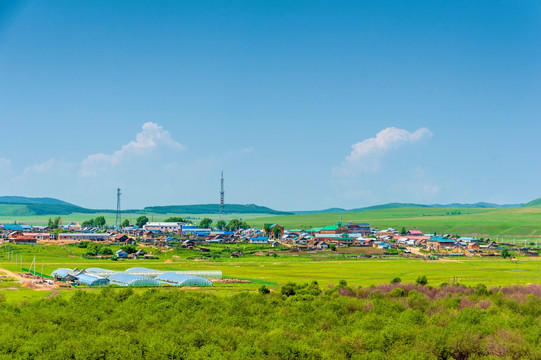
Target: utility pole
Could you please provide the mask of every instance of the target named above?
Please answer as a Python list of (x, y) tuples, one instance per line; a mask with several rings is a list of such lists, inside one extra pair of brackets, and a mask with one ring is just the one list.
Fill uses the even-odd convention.
[(116, 227), (118, 228), (121, 224), (121, 207), (120, 203), (121, 189), (119, 188), (117, 188), (117, 202), (116, 221)]

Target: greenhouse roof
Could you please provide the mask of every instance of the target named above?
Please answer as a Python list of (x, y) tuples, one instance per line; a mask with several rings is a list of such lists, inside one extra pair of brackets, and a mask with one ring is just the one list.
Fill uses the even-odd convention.
[(106, 269), (94, 267), (91, 268), (89, 268), (85, 269), (85, 273), (97, 276), (100, 276), (107, 277), (118, 272)]
[(128, 269), (124, 271), (126, 273), (143, 276), (153, 277), (153, 278), (160, 274), (164, 272), (159, 270), (142, 267), (134, 267)]
[(212, 286), (212, 283), (208, 280), (202, 277), (190, 275), (180, 274), (173, 272), (166, 272), (161, 274), (156, 277), (156, 280), (163, 284), (175, 286)]
[(83, 273), (80, 274), (76, 276), (78, 281), (91, 287), (96, 286), (106, 286), (109, 284), (109, 280), (106, 278), (92, 275)]
[(142, 276), (128, 273), (116, 273), (109, 276), (109, 280), (111, 285), (125, 286), (160, 286), (160, 283), (154, 279), (146, 276)]
[(74, 269), (63, 268), (59, 268), (59, 269), (54, 270), (51, 275), (54, 277), (63, 278), (69, 275), (76, 276), (78, 272), (74, 271)]

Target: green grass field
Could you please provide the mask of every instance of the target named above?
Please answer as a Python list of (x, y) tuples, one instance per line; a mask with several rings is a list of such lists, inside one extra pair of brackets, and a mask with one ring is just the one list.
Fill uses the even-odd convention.
[[(337, 223), (341, 216), (343, 224), (350, 221), (357, 222), (367, 222), (373, 227), (384, 229), (388, 227), (399, 229), (403, 227), (410, 229), (419, 229), (426, 233), (449, 233), (454, 234), (487, 236), (504, 239), (505, 241), (522, 240), (541, 238), (541, 207), (524, 207), (520, 208), (491, 209), (471, 208), (403, 208), (370, 210), (358, 212), (267, 216), (263, 214), (226, 214), (225, 221), (235, 218), (245, 220), (249, 225), (261, 228), (266, 223), (278, 223), (287, 229), (320, 227)], [(45, 225), (51, 216), (28, 216), (24, 214), (0, 216), (0, 223), (8, 223), (19, 222), (35, 225)], [(73, 221), (79, 222), (100, 216), (104, 216), (108, 224), (113, 224), (115, 220), (115, 213), (101, 213), (93, 214), (76, 213), (62, 216), (64, 224)], [(220, 217), (216, 214), (159, 214), (147, 213), (146, 216), (152, 221), (161, 221), (172, 216), (180, 216), (197, 222), (206, 217), (216, 220)], [(125, 213), (121, 216), (133, 223), (142, 213)]]
[[(175, 217), (179, 216), (185, 219), (191, 220), (197, 223), (204, 218), (210, 218), (214, 221), (218, 220), (219, 214), (182, 214), (172, 213), (168, 214), (148, 213), (122, 213), (122, 219), (128, 219), (133, 225), (138, 217), (144, 215), (148, 217), (150, 221), (162, 221), (170, 217)], [(0, 215), (0, 224), (11, 224), (15, 222), (32, 225), (46, 225), (49, 218), (54, 219), (56, 215), (29, 215), (21, 214), (19, 215)], [(81, 223), (86, 220), (92, 219), (98, 216), (104, 216), (106, 220), (107, 224), (114, 224), (116, 216), (114, 213), (95, 213), (91, 214), (81, 213), (74, 213), (69, 215), (61, 215), (63, 224), (67, 224), (71, 222), (76, 222)], [(238, 214), (233, 213), (224, 215), (224, 220), (228, 221), (235, 218), (244, 220), (251, 224), (258, 217), (267, 216), (264, 214), (246, 214), (248, 213)]]
[[(141, 266), (162, 270), (221, 270), (224, 276), (252, 280), (251, 284), (218, 284), (213, 288), (207, 288), (199, 290), (226, 295), (240, 291), (254, 291), (264, 284), (273, 289), (277, 289), (288, 282), (305, 283), (316, 279), (322, 287), (334, 285), (343, 279), (353, 286), (369, 286), (375, 284), (387, 283), (395, 277), (400, 277), (403, 282), (414, 282), (418, 276), (427, 275), (430, 285), (438, 285), (444, 282), (457, 282), (468, 285), (474, 285), (481, 283), (491, 286), (537, 283), (541, 282), (541, 258), (520, 258), (515, 261), (493, 258), (455, 259), (430, 261), (397, 257), (392, 259), (360, 259), (350, 254), (339, 254), (328, 251), (311, 252), (296, 254), (285, 251), (278, 252), (279, 257), (249, 255), (234, 259), (226, 257), (202, 261), (193, 260), (194, 257), (200, 257), (201, 253), (194, 250), (172, 250), (165, 253), (156, 251), (160, 259), (156, 260), (133, 260), (115, 261), (100, 259), (88, 259), (81, 257), (85, 250), (75, 246), (41, 245), (10, 245), (22, 257), (23, 267), (28, 268), (32, 260), (36, 256), (37, 270), (49, 275), (54, 269), (62, 267), (73, 268), (100, 267), (116, 270), (124, 270), (131, 267)], [(6, 293), (9, 301), (19, 301), (46, 297), (50, 292), (36, 291), (20, 288), (10, 283), (0, 286), (2, 292)], [(0, 248), (0, 267), (18, 273), (21, 268), (7, 258), (6, 245)], [(241, 249), (248, 253), (263, 247), (240, 244), (211, 246), (211, 251), (219, 251), (230, 245), (234, 250)]]
[(475, 235), (480, 234), (488, 236), (507, 238), (517, 237), (522, 238), (530, 238), (541, 237), (541, 208), (532, 207), (530, 208), (489, 209), (465, 208), (407, 208), (372, 210), (356, 212), (298, 215), (263, 217), (252, 220), (256, 225), (261, 226), (265, 223), (277, 223), (289, 229), (319, 227), (336, 223), (342, 216), (342, 223), (353, 222), (367, 222), (373, 227), (384, 229), (390, 227), (398, 229), (405, 227), (409, 229), (419, 229), (426, 233), (446, 233), (466, 235)]

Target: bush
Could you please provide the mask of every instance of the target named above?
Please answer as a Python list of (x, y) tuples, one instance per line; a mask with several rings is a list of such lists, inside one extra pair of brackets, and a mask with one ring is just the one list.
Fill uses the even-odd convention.
[(265, 295), (270, 293), (270, 290), (264, 285), (262, 285), (258, 290), (261, 295)]
[(396, 288), (387, 294), (391, 297), (404, 297), (406, 296), (406, 292), (404, 289), (400, 288)]
[(281, 294), (287, 296), (287, 297), (292, 296), (296, 294), (295, 287), (296, 289), (296, 284), (291, 282), (286, 283), (281, 289)]
[(400, 277), (396, 277), (391, 280), (391, 284), (396, 284), (401, 283), (401, 279)]
[(428, 281), (426, 276), (424, 274), (423, 276), (419, 276), (416, 280), (416, 284), (424, 286), (427, 285)]

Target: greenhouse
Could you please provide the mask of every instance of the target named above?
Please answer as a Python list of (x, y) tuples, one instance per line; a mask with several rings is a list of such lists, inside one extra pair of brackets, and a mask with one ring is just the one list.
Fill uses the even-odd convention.
[(101, 268), (97, 268), (93, 267), (95, 268), (89, 268), (85, 269), (85, 273), (97, 276), (104, 277), (110, 277), (108, 276), (118, 273), (115, 271)]
[(157, 276), (156, 280), (163, 284), (167, 285), (176, 286), (212, 286), (212, 284), (209, 280), (202, 277), (189, 275), (179, 274), (175, 272), (166, 272)]
[(164, 271), (157, 270), (143, 267), (134, 267), (126, 270), (123, 272), (127, 273), (140, 276), (145, 276), (153, 278), (163, 273)]
[(142, 287), (147, 286), (161, 286), (159, 282), (152, 278), (146, 276), (142, 276), (126, 273), (116, 273), (108, 277), (110, 285)]
[(102, 286), (106, 286), (109, 284), (109, 280), (106, 278), (88, 274), (84, 273), (81, 273), (76, 276), (78, 282), (84, 285), (91, 287)]
[(68, 277), (76, 277), (79, 272), (80, 271), (75, 271), (74, 269), (60, 268), (52, 272), (51, 276), (56, 279), (63, 280), (67, 278)]
[(218, 270), (194, 270), (192, 271), (170, 271), (177, 274), (179, 274), (197, 276), (209, 279), (222, 279), (222, 271)]

